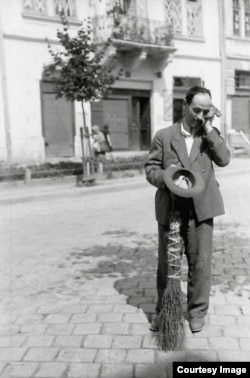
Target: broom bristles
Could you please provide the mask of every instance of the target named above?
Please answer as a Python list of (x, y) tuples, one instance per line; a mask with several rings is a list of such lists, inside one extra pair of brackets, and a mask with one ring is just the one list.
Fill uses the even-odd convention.
[(183, 348), (185, 333), (184, 320), (182, 312), (181, 291), (180, 284), (179, 280), (171, 279), (164, 293), (162, 308), (158, 316), (159, 318), (159, 330), (154, 336), (156, 344), (161, 350), (166, 351), (175, 350), (179, 350)]
[(161, 310), (158, 316), (159, 331), (153, 335), (157, 345), (162, 351), (178, 350), (183, 348), (185, 332), (184, 320), (182, 310), (182, 300), (180, 280), (181, 270), (181, 260), (182, 248), (180, 232), (180, 221), (177, 213), (172, 214), (169, 231), (166, 235), (168, 248), (166, 252), (168, 260), (168, 267), (167, 286), (164, 292)]

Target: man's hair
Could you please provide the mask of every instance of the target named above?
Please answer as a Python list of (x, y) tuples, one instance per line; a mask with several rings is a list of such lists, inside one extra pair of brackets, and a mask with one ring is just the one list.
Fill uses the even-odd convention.
[(199, 86), (195, 86), (191, 88), (190, 88), (186, 95), (185, 99), (187, 104), (190, 105), (192, 101), (194, 96), (200, 93), (204, 93), (207, 94), (212, 98), (210, 90), (207, 89), (207, 88)]

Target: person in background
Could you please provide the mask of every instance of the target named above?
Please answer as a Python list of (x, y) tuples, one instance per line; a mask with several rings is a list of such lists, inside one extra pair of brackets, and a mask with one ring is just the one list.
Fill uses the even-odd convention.
[(184, 100), (184, 116), (180, 121), (169, 127), (159, 130), (154, 137), (145, 167), (147, 181), (158, 188), (155, 199), (156, 218), (158, 222), (158, 254), (157, 285), (158, 299), (156, 307), (156, 316), (151, 323), (150, 330), (155, 332), (159, 331), (159, 319), (158, 315), (161, 309), (163, 296), (167, 283), (167, 276), (168, 266), (167, 259), (168, 243), (164, 236), (169, 231), (169, 219), (171, 211), (171, 194), (164, 182), (163, 173), (171, 165), (192, 170), (203, 177), (205, 184), (205, 188), (199, 195), (187, 200), (180, 210), (181, 229), (188, 265), (187, 309), (190, 329), (193, 333), (201, 331), (205, 325), (205, 317), (208, 311), (211, 282), (211, 264), (213, 244), (213, 217), (224, 214), (223, 200), (214, 173), (213, 163), (220, 167), (228, 166), (230, 159), (230, 153), (224, 140), (221, 136), (219, 130), (212, 125), (214, 115), (219, 115), (217, 110), (211, 102), (211, 92), (204, 87), (196, 86), (188, 91)]
[(99, 126), (95, 125), (91, 127), (92, 131), (92, 144), (95, 157), (99, 156), (101, 153), (101, 141), (105, 140), (104, 139), (104, 136), (102, 132), (100, 130)]
[(106, 153), (107, 152), (112, 152), (113, 150), (112, 144), (110, 136), (109, 126), (108, 124), (104, 124), (101, 130), (103, 132), (105, 140), (105, 145), (106, 143), (105, 149), (107, 149)]

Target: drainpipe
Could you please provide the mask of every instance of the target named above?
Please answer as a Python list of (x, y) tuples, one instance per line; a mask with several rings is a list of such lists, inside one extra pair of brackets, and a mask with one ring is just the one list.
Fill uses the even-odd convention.
[(8, 97), (7, 82), (6, 70), (5, 59), (5, 55), (4, 42), (2, 26), (1, 13), (0, 15), (0, 52), (1, 50), (0, 59), (0, 69), (2, 73), (2, 86), (3, 100), (4, 118), (5, 132), (6, 148), (7, 162), (10, 163), (12, 159), (11, 137), (11, 130), (10, 126), (9, 109)]
[(226, 112), (227, 114), (226, 103), (227, 94), (226, 87), (226, 51), (225, 46), (226, 42), (225, 33), (225, 15), (224, 0), (217, 0), (218, 4), (219, 26), (219, 37), (220, 45), (221, 67), (221, 101), (222, 123), (222, 133), (225, 139), (227, 140), (227, 127)]

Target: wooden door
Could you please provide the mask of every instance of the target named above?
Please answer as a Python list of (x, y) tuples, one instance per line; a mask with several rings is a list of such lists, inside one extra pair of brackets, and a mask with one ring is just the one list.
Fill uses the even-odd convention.
[(43, 123), (43, 132), (45, 143), (45, 155), (47, 158), (62, 157), (74, 157), (74, 126), (73, 105), (71, 102), (67, 102), (64, 98), (56, 99), (53, 91), (53, 87), (51, 83), (42, 83), (42, 101)]
[(125, 99), (119, 98), (115, 98), (111, 99), (107, 99), (103, 100), (103, 124), (109, 124), (110, 135), (114, 151), (115, 150), (129, 150), (129, 131), (128, 133), (129, 126), (129, 122), (128, 118), (129, 114), (129, 108), (128, 99), (124, 98)]

